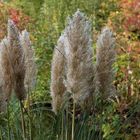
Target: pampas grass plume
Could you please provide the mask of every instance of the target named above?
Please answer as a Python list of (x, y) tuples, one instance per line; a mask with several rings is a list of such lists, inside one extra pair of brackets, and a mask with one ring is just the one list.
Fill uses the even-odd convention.
[(94, 87), (93, 82), (94, 73), (93, 64), (93, 52), (92, 48), (91, 31), (91, 27), (90, 23), (86, 18), (83, 13), (82, 13), (78, 10), (74, 15), (72, 19), (69, 19), (69, 23), (64, 32), (64, 44), (65, 48), (66, 64), (67, 65), (66, 70), (66, 81), (67, 79), (66, 85), (68, 92), (72, 93), (73, 97), (75, 103), (79, 105), (83, 108), (84, 108), (89, 105), (90, 101), (88, 100), (92, 99), (93, 91)]
[(10, 41), (10, 45), (9, 50), (10, 58), (12, 61), (11, 66), (13, 69), (13, 75), (14, 83), (13, 87), (17, 97), (19, 100), (23, 100), (25, 97), (25, 89), (24, 85), (25, 71), (25, 67), (24, 58), (23, 47), (22, 49), (19, 36), (19, 32), (13, 21), (9, 20), (8, 23), (8, 37)]
[[(31, 47), (31, 42), (29, 37), (29, 33), (25, 30), (20, 34), (16, 26), (12, 20), (8, 20), (8, 29), (7, 27), (8, 32), (8, 36), (3, 39), (0, 44), (0, 107), (0, 111), (8, 100), (9, 102), (9, 100), (13, 90), (20, 101), (26, 98), (26, 91), (30, 91), (28, 90), (32, 89), (35, 84), (36, 73), (37, 73), (36, 67), (34, 59), (34, 52), (32, 48)], [(25, 89), (26, 86), (26, 90)]]
[(113, 68), (112, 66), (115, 61), (115, 40), (113, 36), (113, 34), (110, 30), (110, 29), (106, 27), (106, 28), (103, 29), (100, 36), (98, 38), (97, 43), (97, 47), (96, 64), (97, 67), (96, 72), (96, 78), (97, 87), (98, 91), (102, 94), (103, 97), (108, 98), (108, 97), (113, 95), (114, 91), (113, 84), (113, 77), (114, 73), (112, 68)]
[(25, 68), (24, 59), (23, 50), (21, 46), (19, 36), (19, 32), (17, 28), (12, 20), (8, 20), (8, 35), (7, 39), (8, 45), (6, 45), (4, 44), (2, 52), (2, 67), (3, 71), (4, 87), (3, 89), (6, 95), (7, 99), (10, 97), (13, 88), (16, 95), (19, 100), (23, 100), (25, 97), (24, 76), (25, 78)]
[(10, 97), (12, 92), (13, 76), (13, 70), (11, 66), (11, 59), (10, 57), (8, 48), (10, 47), (10, 43), (8, 39), (6, 38), (4, 38), (1, 42), (1, 57), (0, 55), (1, 59), (0, 57), (1, 72), (2, 92), (4, 97), (2, 98), (6, 101), (8, 101)]
[[(8, 100), (12, 89), (12, 83), (7, 82), (8, 84), (7, 85), (5, 84), (4, 83), (3, 77), (4, 79), (3, 74), (2, 59), (2, 54), (5, 44), (7, 46), (8, 45), (8, 41), (7, 38), (4, 38), (0, 43), (0, 112), (4, 112), (6, 110), (7, 102), (7, 98)], [(10, 78), (8, 74), (7, 77), (4, 77), (8, 80), (12, 79)], [(5, 94), (4, 92), (5, 89)], [(7, 54), (6, 55), (7, 57)]]
[(31, 47), (31, 42), (29, 37), (29, 33), (25, 30), (23, 31), (22, 32), (20, 36), (20, 41), (23, 48), (24, 53), (25, 65), (26, 72), (25, 75), (24, 83), (26, 90), (26, 91), (30, 92), (28, 91), (32, 90), (35, 85), (36, 81), (37, 67), (36, 69), (35, 58), (34, 51)]
[(52, 103), (53, 111), (56, 113), (60, 110), (63, 102), (63, 97), (66, 90), (66, 88), (64, 84), (64, 66), (65, 62), (64, 49), (64, 36), (62, 35), (59, 39), (57, 45), (54, 50), (52, 63), (51, 74), (51, 91)]

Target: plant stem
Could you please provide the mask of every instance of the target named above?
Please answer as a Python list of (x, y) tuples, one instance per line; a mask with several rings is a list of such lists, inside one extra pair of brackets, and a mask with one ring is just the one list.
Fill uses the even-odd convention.
[(67, 107), (66, 114), (66, 123), (65, 121), (66, 125), (65, 124), (66, 128), (66, 134), (65, 132), (66, 136), (65, 139), (67, 140), (68, 138), (68, 109)]
[(25, 123), (23, 110), (22, 101), (20, 99), (20, 103), (21, 115), (22, 126), (23, 136), (23, 140), (26, 140), (25, 125)]
[(32, 127), (31, 129), (32, 125), (31, 120), (30, 107), (30, 101), (29, 88), (28, 87), (28, 92), (27, 96), (28, 94), (27, 100), (28, 98), (28, 108), (29, 120), (29, 136), (30, 138), (28, 139), (32, 140)]
[(2, 127), (0, 130), (0, 140), (3, 140), (2, 133)]
[(75, 102), (73, 100), (73, 108), (72, 121), (72, 140), (74, 140), (74, 133), (75, 121)]
[(9, 117), (10, 117), (9, 113), (10, 115), (9, 110), (9, 100), (7, 103), (7, 114), (8, 126), (8, 140), (12, 139), (10, 137), (10, 122)]

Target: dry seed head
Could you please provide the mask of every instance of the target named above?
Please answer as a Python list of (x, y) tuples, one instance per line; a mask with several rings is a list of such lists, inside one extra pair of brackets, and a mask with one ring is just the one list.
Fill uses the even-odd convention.
[(12, 92), (13, 76), (12, 77), (13, 73), (13, 72), (10, 61), (12, 59), (9, 57), (9, 53), (8, 48), (10, 47), (9, 40), (6, 38), (4, 38), (1, 43), (1, 57), (0, 55), (1, 59), (0, 57), (1, 63), (0, 61), (1, 66), (1, 70), (2, 74), (1, 72), (2, 91), (4, 96), (3, 97), (5, 101), (9, 100), (10, 97)]
[(17, 28), (12, 20), (8, 20), (8, 32), (9, 46), (7, 50), (8, 50), (8, 54), (10, 59), (9, 58), (9, 63), (12, 70), (12, 74), (11, 75), (13, 82), (13, 88), (15, 92), (18, 99), (21, 100), (25, 98), (25, 89), (24, 84), (25, 72), (25, 68), (24, 57), (23, 48), (22, 48), (20, 43), (19, 32)]
[(114, 75), (113, 71), (112, 66), (115, 60), (115, 40), (112, 33), (109, 28), (108, 29), (107, 27), (103, 29), (100, 36), (98, 37), (97, 46), (96, 64), (96, 74), (97, 90), (106, 98), (113, 95), (114, 89), (112, 84), (113, 80), (113, 75)]
[[(12, 20), (8, 20), (8, 29), (7, 27), (8, 33), (8, 37), (3, 39), (0, 44), (0, 111), (4, 110), (4, 109), (6, 106), (6, 104), (10, 97), (13, 89), (16, 94), (16, 95), (19, 100), (23, 100), (25, 97), (26, 93), (25, 89), (24, 84), (27, 85), (28, 83), (28, 88), (31, 88), (32, 84), (33, 85), (36, 72), (36, 69), (34, 59), (34, 55), (33, 51), (30, 46), (31, 45), (28, 32), (26, 30), (21, 33), (23, 34), (20, 35), (18, 30), (13, 21)], [(26, 71), (26, 76), (25, 73), (25, 69)]]
[(16, 45), (18, 41), (19, 44), (19, 32), (16, 26), (12, 20), (10, 19), (9, 18), (8, 22), (7, 35), (8, 33), (7, 37), (8, 35), (8, 39), (10, 42), (10, 44), (14, 45), (15, 44)]
[(53, 110), (56, 114), (58, 110), (59, 111), (63, 102), (63, 96), (66, 90), (64, 83), (64, 79), (65, 71), (64, 73), (65, 67), (64, 69), (65, 62), (64, 45), (64, 39), (63, 34), (59, 39), (57, 45), (54, 50), (52, 63), (51, 74), (51, 90), (52, 104)]
[[(7, 97), (8, 99), (9, 95), (9, 93), (5, 94), (8, 95), (8, 97), (5, 96), (4, 90), (4, 88), (6, 92), (7, 89), (6, 89), (3, 87), (4, 83), (3, 77), (4, 79), (3, 74), (2, 59), (2, 54), (4, 46), (4, 45), (8, 45), (8, 44), (7, 40), (8, 41), (6, 38), (4, 39), (0, 42), (0, 112), (4, 112), (6, 109), (7, 104), (6, 106), (7, 103), (6, 100)], [(7, 87), (9, 86), (6, 87), (11, 89), (11, 87)]]
[(36, 77), (37, 71), (35, 61), (34, 51), (31, 47), (31, 42), (29, 37), (29, 33), (25, 30), (23, 31), (22, 32), (20, 36), (20, 41), (23, 48), (24, 54), (25, 64), (25, 68), (26, 70), (24, 83), (26, 90), (26, 91), (30, 91), (35, 85), (36, 81)]
[(93, 64), (92, 62), (93, 60), (92, 42), (91, 37), (91, 26), (89, 22), (86, 18), (83, 13), (82, 13), (78, 10), (74, 15), (72, 19), (70, 19), (68, 25), (65, 30), (64, 33), (64, 44), (65, 48), (66, 64), (66, 74), (67, 80), (66, 84), (67, 90), (73, 94), (74, 101), (79, 104), (83, 107), (88, 106), (89, 101), (90, 103), (89, 99), (92, 99), (93, 89), (94, 89), (93, 80), (94, 73)]

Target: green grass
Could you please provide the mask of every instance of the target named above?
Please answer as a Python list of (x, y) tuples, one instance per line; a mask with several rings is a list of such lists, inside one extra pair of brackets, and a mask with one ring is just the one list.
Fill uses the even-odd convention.
[[(5, 114), (1, 114), (0, 119), (0, 139), (3, 140), (25, 140), (25, 139), (29, 140), (33, 139), (34, 140), (95, 140), (106, 140), (127, 139), (127, 137), (133, 135), (135, 129), (132, 124), (136, 117), (137, 118), (139, 113), (140, 103), (135, 103), (131, 104), (127, 110), (124, 110), (124, 113), (119, 112), (117, 108), (117, 102), (113, 101), (100, 102), (100, 100), (96, 101), (96, 103), (93, 110), (90, 114), (83, 111), (81, 111), (78, 115), (77, 112), (70, 111), (66, 108), (64, 109), (56, 115), (51, 111), (50, 104), (43, 102), (37, 103), (31, 106), (30, 110), (24, 109), (25, 132), (26, 138), (23, 137), (23, 130), (22, 123), (20, 106), (18, 102), (14, 99), (10, 102), (8, 110), (10, 110)], [(102, 107), (102, 112), (101, 110)]]

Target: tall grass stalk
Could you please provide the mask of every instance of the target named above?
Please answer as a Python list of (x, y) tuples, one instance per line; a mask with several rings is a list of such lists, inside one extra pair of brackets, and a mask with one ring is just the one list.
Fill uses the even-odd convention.
[(9, 100), (7, 103), (7, 121), (8, 127), (7, 125), (8, 129), (8, 140), (11, 140), (10, 135), (10, 118), (9, 105)]
[(72, 140), (74, 140), (74, 136), (75, 126), (75, 101), (73, 99), (73, 109), (72, 114), (73, 112), (72, 117)]
[(2, 132), (2, 128), (0, 126), (0, 139), (3, 140)]
[(26, 129), (25, 124), (24, 113), (22, 101), (21, 100), (19, 101), (20, 103), (21, 116), (21, 122), (22, 128), (23, 140), (26, 140)]
[(30, 102), (31, 98), (30, 100), (29, 90), (29, 86), (28, 88), (27, 96), (27, 100), (28, 104), (27, 102), (28, 111), (29, 123), (28, 129), (29, 131), (29, 140), (32, 140), (32, 127), (31, 129), (32, 125), (32, 121), (31, 118), (32, 120), (31, 116), (31, 112), (30, 108), (31, 100)]
[(65, 114), (63, 112), (62, 116), (61, 120), (62, 118), (62, 124), (61, 122), (62, 127), (61, 131), (62, 129), (61, 134), (62, 135), (60, 135), (62, 140), (64, 139), (64, 122), (65, 124), (64, 120), (64, 116)]
[(28, 113), (30, 118), (29, 119), (29, 134), (30, 140), (32, 140), (32, 123), (30, 110), (30, 96), (28, 94), (28, 105), (29, 103), (28, 109)]
[(69, 139), (68, 138), (68, 108), (66, 111), (66, 116), (65, 114), (66, 118), (65, 129), (66, 130), (65, 133), (65, 140)]

